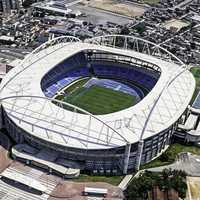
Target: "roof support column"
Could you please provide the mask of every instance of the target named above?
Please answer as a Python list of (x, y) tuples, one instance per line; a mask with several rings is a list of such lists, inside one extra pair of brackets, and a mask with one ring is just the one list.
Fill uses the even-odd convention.
[(124, 163), (123, 174), (127, 174), (129, 161), (131, 146), (131, 144), (129, 143), (127, 143), (125, 148), (124, 159)]
[(2, 104), (0, 104), (0, 129), (4, 128), (3, 119), (3, 111)]
[(140, 140), (138, 144), (138, 148), (136, 158), (136, 163), (135, 167), (137, 171), (140, 169), (140, 166), (143, 152), (144, 140), (142, 140), (144, 139)]

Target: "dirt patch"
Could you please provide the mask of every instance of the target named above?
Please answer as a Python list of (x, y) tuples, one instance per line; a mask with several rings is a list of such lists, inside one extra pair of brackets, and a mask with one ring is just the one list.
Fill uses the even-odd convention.
[(171, 27), (178, 29), (176, 30), (180, 30), (180, 29), (189, 25), (190, 24), (181, 20), (176, 19), (172, 19), (170, 20), (166, 22), (165, 21), (164, 27), (168, 29), (173, 28)]
[(51, 192), (51, 197), (47, 200), (56, 200), (60, 198), (61, 198), (64, 200), (85, 200), (89, 198), (82, 195), (82, 193), (85, 186), (90, 187), (104, 188), (108, 189), (108, 194), (105, 200), (121, 200), (123, 199), (123, 195), (122, 191), (118, 187), (110, 185), (111, 184), (103, 183), (99, 182), (99, 183), (90, 182), (86, 183), (79, 183), (68, 181), (64, 181), (60, 183), (59, 183), (52, 193)]
[(200, 177), (187, 177), (188, 193), (188, 199), (191, 200), (200, 200)]
[(0, 172), (3, 172), (13, 161), (9, 158), (8, 154), (9, 152), (1, 146), (0, 147)]
[(140, 16), (144, 14), (145, 10), (146, 9), (141, 6), (138, 6), (134, 4), (134, 5), (126, 3), (122, 2), (124, 1), (114, 0), (99, 0), (87, 1), (88, 0), (84, 1), (81, 3), (88, 6), (104, 10), (118, 14), (123, 15), (130, 17)]

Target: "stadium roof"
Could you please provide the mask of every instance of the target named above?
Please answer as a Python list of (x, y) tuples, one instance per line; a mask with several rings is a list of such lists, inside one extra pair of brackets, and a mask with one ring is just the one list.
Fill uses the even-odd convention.
[[(4, 79), (1, 88), (1, 98), (14, 97), (3, 100), (3, 106), (9, 117), (20, 127), (29, 133), (43, 140), (62, 145), (76, 148), (91, 149), (104, 149), (122, 146), (128, 143), (133, 143), (152, 136), (160, 132), (165, 130), (178, 120), (189, 104), (195, 88), (195, 81), (191, 73), (184, 67), (174, 63), (165, 61), (149, 55), (130, 50), (116, 48), (80, 42), (71, 42), (67, 43), (61, 43), (50, 46), (29, 57), (24, 64), (24, 70), (20, 65), (9, 72)], [(101, 50), (144, 60), (156, 65), (160, 67), (161, 71), (161, 75), (157, 83), (148, 95), (141, 101), (132, 107), (114, 113), (103, 115), (87, 115), (69, 111), (57, 106), (45, 97), (40, 85), (42, 77), (51, 69), (56, 65), (65, 59), (81, 51), (90, 49)], [(7, 81), (9, 81), (6, 86), (4, 86)]]

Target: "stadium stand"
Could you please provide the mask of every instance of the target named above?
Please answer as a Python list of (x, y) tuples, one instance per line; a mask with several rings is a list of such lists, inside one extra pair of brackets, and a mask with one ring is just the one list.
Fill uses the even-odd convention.
[[(85, 77), (92, 76), (90, 73), (86, 63), (87, 63), (86, 57), (83, 52), (81, 52), (63, 61), (50, 71), (44, 76), (41, 82), (41, 87), (45, 95), (46, 96), (52, 98), (57, 92), (73, 82), (81, 78), (81, 77)], [(94, 63), (90, 66), (94, 69), (94, 76), (107, 78), (118, 79), (129, 81), (134, 85), (135, 84), (144, 87), (150, 91), (156, 83), (157, 79), (152, 75), (146, 73), (141, 70), (137, 70), (137, 68), (131, 67), (132, 68), (124, 67), (123, 68), (123, 64), (114, 64), (109, 63), (109, 65), (101, 63), (102, 64), (96, 64)], [(143, 95), (137, 90), (139, 92), (139, 96), (142, 97)], [(126, 91), (127, 88), (122, 87)]]
[(199, 109), (200, 107), (200, 90), (194, 102), (193, 103), (192, 107), (197, 108), (195, 109)]

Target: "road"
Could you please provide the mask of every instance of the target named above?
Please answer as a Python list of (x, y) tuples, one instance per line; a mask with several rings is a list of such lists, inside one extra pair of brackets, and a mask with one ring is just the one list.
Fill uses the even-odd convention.
[(22, 49), (18, 48), (8, 47), (1, 46), (0, 49), (0, 58), (7, 59), (10, 61), (17, 59), (24, 59), (24, 58), (27, 54), (31, 52), (31, 49)]
[(172, 8), (174, 9), (179, 8), (183, 8), (184, 7), (193, 1), (194, 0), (185, 0), (183, 1), (177, 5)]

